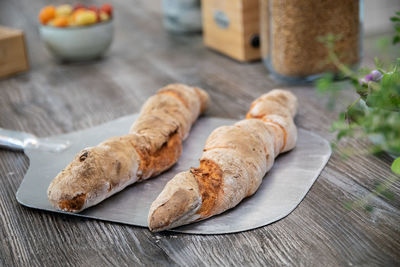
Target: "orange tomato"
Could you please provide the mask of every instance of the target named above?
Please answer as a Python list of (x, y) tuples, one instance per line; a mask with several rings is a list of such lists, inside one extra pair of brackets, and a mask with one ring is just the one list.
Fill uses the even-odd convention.
[(52, 21), (52, 25), (56, 27), (65, 27), (69, 25), (68, 17), (64, 16), (59, 16), (61, 17), (57, 17)]
[(39, 20), (42, 24), (46, 24), (55, 17), (56, 12), (56, 8), (53, 6), (46, 6), (40, 11), (39, 16)]

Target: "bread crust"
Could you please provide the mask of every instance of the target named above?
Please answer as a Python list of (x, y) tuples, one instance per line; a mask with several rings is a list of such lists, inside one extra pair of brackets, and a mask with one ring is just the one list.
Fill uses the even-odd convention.
[(132, 126), (129, 134), (123, 136), (110, 138), (94, 147), (85, 148), (75, 156), (72, 162), (53, 179), (48, 189), (48, 198), (52, 205), (59, 209), (70, 212), (78, 212), (84, 209), (97, 204), (106, 198), (120, 191), (133, 183), (153, 177), (171, 167), (178, 159), (182, 151), (182, 141), (188, 136), (191, 126), (208, 103), (208, 95), (204, 90), (181, 84), (171, 84), (159, 90), (157, 94), (149, 98), (143, 106), (138, 118)]
[[(259, 187), (265, 174), (270, 170), (274, 162), (275, 157), (282, 153), (290, 150), (295, 146), (297, 138), (297, 130), (293, 120), (297, 110), (297, 98), (288, 91), (276, 89), (260, 97), (253, 102), (245, 120), (240, 121), (230, 126), (223, 126), (214, 130), (207, 139), (199, 167), (180, 174), (172, 179), (151, 206), (148, 219), (150, 231), (160, 231), (211, 217), (234, 207), (244, 199), (255, 193)], [(171, 192), (180, 192), (182, 185), (182, 176), (189, 177), (197, 183), (198, 190), (195, 195), (200, 197), (200, 205), (197, 198), (195, 204), (187, 201), (191, 199), (186, 197), (181, 203), (179, 209), (171, 206), (166, 210), (160, 203), (179, 203), (177, 195), (171, 194)], [(159, 224), (160, 216), (159, 210), (162, 210), (162, 214), (169, 219)], [(175, 214), (171, 218), (170, 214)]]
[(195, 221), (200, 218), (200, 215), (196, 214), (201, 206), (201, 196), (198, 184), (192, 172), (188, 171), (179, 173), (173, 179), (168, 182), (162, 192), (154, 202), (150, 209), (149, 214), (151, 214), (152, 220), (150, 220), (149, 227), (152, 230), (169, 228), (178, 226), (183, 224), (187, 221)]

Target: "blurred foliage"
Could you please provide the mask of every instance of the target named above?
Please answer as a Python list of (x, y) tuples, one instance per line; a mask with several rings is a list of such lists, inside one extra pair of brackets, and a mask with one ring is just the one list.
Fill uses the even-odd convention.
[[(320, 42), (324, 43), (328, 51), (328, 56), (327, 63), (333, 63), (339, 71), (338, 73), (327, 73), (315, 82), (318, 93), (323, 95), (328, 96), (328, 108), (332, 109), (340, 98), (340, 92), (346, 90), (352, 90), (358, 94), (357, 99), (342, 112), (340, 114), (338, 120), (332, 124), (331, 130), (336, 133), (336, 139), (332, 145), (336, 148), (340, 140), (345, 137), (350, 138), (368, 138), (375, 143), (368, 148), (368, 153), (379, 153), (383, 151), (399, 156), (400, 154), (400, 57), (390, 64), (385, 64), (377, 58), (375, 60), (375, 69), (361, 68), (355, 71), (341, 62), (339, 56), (335, 52), (335, 43), (342, 37), (328, 34), (319, 38)], [(390, 186), (400, 178), (400, 156), (392, 164), (391, 168), (393, 175), (380, 184), (378, 184), (372, 194), (383, 197), (387, 199), (393, 199), (394, 195), (390, 190)], [(372, 207), (368, 203), (368, 197), (354, 202), (345, 203), (345, 208), (350, 209), (357, 207), (362, 207), (367, 211), (372, 211)], [(395, 34), (392, 41), (393, 45), (400, 43), (400, 12), (396, 12), (396, 16), (390, 19), (394, 22)], [(343, 158), (348, 158), (352, 154), (344, 152)]]
[(400, 43), (400, 12), (395, 12), (396, 15), (390, 18), (390, 20), (394, 23), (395, 33), (395, 34), (392, 41), (394, 45), (395, 44)]

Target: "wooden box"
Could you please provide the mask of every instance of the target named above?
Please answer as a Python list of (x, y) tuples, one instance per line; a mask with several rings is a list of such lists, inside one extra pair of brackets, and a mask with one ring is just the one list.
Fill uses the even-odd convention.
[(16, 73), (25, 71), (29, 68), (24, 36), (22, 31), (1, 26), (0, 27), (0, 78), (6, 77), (12, 75)]
[(260, 53), (259, 28), (259, 0), (202, 0), (203, 27), (204, 41), (205, 45), (228, 56), (240, 61), (249, 61), (261, 59)]

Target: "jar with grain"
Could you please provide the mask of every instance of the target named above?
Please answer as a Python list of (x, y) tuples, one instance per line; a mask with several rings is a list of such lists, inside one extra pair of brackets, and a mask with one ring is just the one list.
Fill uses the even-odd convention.
[(361, 12), (363, 1), (361, 0), (260, 0), (261, 20), (261, 35), (262, 55), (264, 62), (269, 70), (274, 76), (287, 81), (295, 82), (310, 81), (315, 79), (325, 72), (337, 70), (333, 64), (327, 61), (328, 50), (325, 44), (319, 41), (320, 37), (332, 34), (337, 37), (334, 50), (344, 64), (356, 67), (361, 59), (361, 51), (362, 17)]

